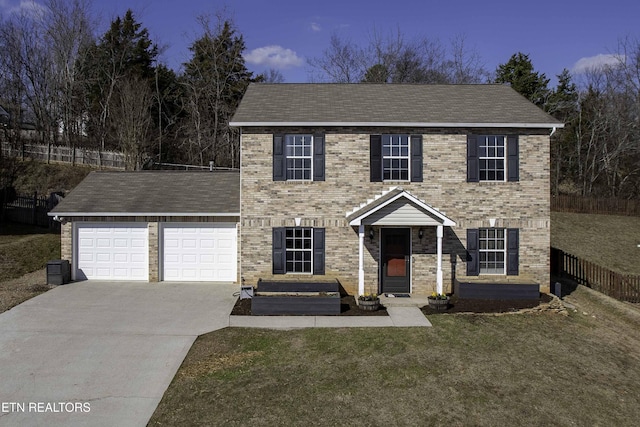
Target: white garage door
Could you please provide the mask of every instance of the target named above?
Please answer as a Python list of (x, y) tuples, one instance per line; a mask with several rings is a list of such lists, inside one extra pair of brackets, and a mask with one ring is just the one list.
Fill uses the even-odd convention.
[(195, 224), (167, 225), (163, 227), (163, 280), (168, 281), (220, 281), (235, 282), (237, 278), (237, 240), (236, 225), (223, 223), (207, 224)]
[(135, 224), (89, 223), (87, 224), (78, 224), (76, 230), (76, 262), (75, 280), (91, 279), (108, 280), (148, 280), (148, 230), (146, 224)]

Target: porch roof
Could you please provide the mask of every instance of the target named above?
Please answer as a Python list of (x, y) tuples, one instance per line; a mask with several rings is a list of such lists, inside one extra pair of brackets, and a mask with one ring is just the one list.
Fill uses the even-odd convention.
[(454, 226), (457, 224), (445, 215), (400, 187), (393, 187), (388, 190), (363, 203), (345, 214), (351, 226), (357, 226), (366, 224), (381, 225), (435, 225)]

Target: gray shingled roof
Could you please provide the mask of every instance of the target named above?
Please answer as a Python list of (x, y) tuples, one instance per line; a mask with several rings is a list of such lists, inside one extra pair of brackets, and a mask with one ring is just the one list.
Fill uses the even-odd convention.
[(152, 215), (211, 216), (217, 215), (239, 216), (240, 209), (239, 196), (239, 173), (234, 171), (198, 172), (176, 171), (144, 171), (134, 172), (96, 171), (91, 173), (51, 211), (49, 215), (70, 216), (119, 216)]
[(562, 123), (547, 114), (506, 85), (434, 85), (412, 84), (275, 84), (253, 83), (248, 88), (231, 122), (231, 126), (284, 126), (325, 125), (379, 126), (494, 127), (530, 127), (545, 128), (562, 127)]

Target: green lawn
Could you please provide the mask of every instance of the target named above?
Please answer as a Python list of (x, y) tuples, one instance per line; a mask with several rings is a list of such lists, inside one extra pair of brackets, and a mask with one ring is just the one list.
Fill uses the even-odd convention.
[(0, 228), (0, 281), (12, 279), (43, 268), (49, 260), (60, 258), (60, 233), (51, 233), (48, 229), (44, 228), (12, 223), (1, 223)]
[(635, 426), (640, 415), (640, 312), (621, 303), (605, 299), (588, 289), (578, 288), (568, 299), (578, 307), (569, 316), (553, 313), (494, 316), (466, 315), (431, 315), (433, 328), (319, 329), (277, 331), (228, 328), (199, 337), (163, 398), (149, 425), (223, 425), (227, 426), (332, 425), (536, 425), (598, 425)]
[(640, 221), (640, 217), (551, 212), (551, 245), (574, 255), (621, 273), (630, 274), (640, 274)]

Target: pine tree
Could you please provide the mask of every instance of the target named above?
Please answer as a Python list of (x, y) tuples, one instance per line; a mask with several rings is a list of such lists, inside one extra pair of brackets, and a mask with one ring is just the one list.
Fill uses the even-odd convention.
[(511, 56), (507, 63), (499, 65), (496, 71), (495, 83), (510, 83), (511, 87), (535, 104), (541, 107), (545, 104), (546, 99), (549, 93), (548, 85), (549, 81), (546, 77), (544, 73), (541, 74), (535, 71), (528, 55), (519, 52)]

